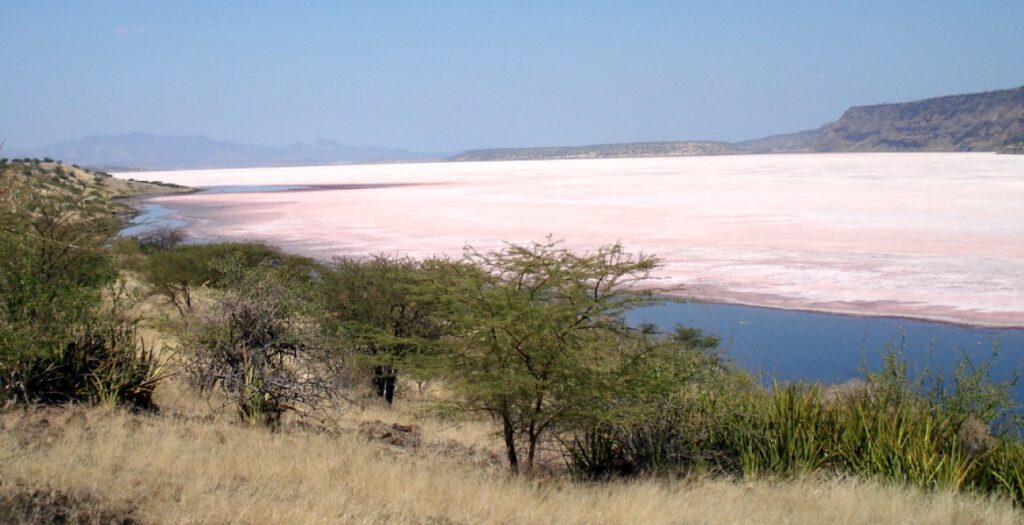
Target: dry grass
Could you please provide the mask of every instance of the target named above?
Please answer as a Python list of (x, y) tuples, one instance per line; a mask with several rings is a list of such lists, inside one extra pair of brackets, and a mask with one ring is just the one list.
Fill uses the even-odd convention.
[[(220, 420), (202, 420), (172, 416), (140, 416), (97, 409), (76, 408), (33, 412), (13, 412), (0, 416), (0, 475), (7, 482), (46, 488), (105, 502), (112, 508), (126, 509), (146, 523), (800, 523), (1020, 523), (1024, 516), (1002, 502), (945, 493), (932, 494), (847, 480), (817, 480), (795, 483), (736, 483), (722, 480), (642, 481), (596, 485), (573, 484), (559, 477), (531, 480), (509, 478), (500, 466), (486, 467), (447, 456), (426, 445), (417, 449), (398, 449), (364, 441), (353, 433), (317, 433), (295, 429), (272, 433)], [(427, 442), (442, 441), (458, 430), (436, 421), (422, 427)], [(358, 419), (388, 419), (384, 409), (378, 408), (355, 413)], [(489, 439), (483, 429), (465, 423), (473, 441)]]

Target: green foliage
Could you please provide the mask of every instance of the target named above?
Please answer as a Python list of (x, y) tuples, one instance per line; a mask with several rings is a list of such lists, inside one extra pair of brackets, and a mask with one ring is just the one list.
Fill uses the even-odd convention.
[[(254, 268), (264, 265), (278, 268), (280, 273), (293, 277), (299, 282), (313, 280), (321, 267), (308, 258), (283, 254), (280, 250), (261, 243), (223, 243), (174, 245), (169, 249), (152, 251), (143, 267), (143, 276), (152, 287), (154, 292), (167, 298), (183, 317), (193, 313), (194, 290), (202, 286), (222, 288), (229, 285), (237, 268)], [(226, 266), (220, 263), (228, 259), (234, 260), (233, 265)]]
[[(723, 472), (749, 477), (790, 478), (818, 472), (831, 472), (931, 489), (976, 491), (1004, 496), (1024, 505), (1024, 445), (1017, 436), (1020, 427), (1012, 424), (1015, 407), (1009, 393), (1016, 380), (1001, 382), (991, 380), (991, 361), (976, 365), (962, 356), (948, 379), (928, 369), (914, 374), (899, 352), (888, 352), (883, 369), (867, 374), (866, 381), (834, 389), (805, 384), (778, 384), (770, 391), (754, 385), (746, 373), (733, 370), (718, 360), (713, 350), (705, 350), (690, 375), (682, 375), (678, 393), (648, 405), (658, 409), (624, 414), (620, 413), (562, 439), (568, 464), (577, 476), (590, 479), (650, 472)], [(695, 335), (673, 339), (693, 342)]]
[(828, 440), (831, 435), (831, 419), (815, 388), (792, 385), (778, 388), (765, 399), (760, 409), (749, 413), (748, 426), (738, 433), (736, 446), (744, 475), (752, 477), (765, 474), (785, 476), (800, 475), (815, 471), (822, 467), (829, 458), (832, 447)]
[(123, 405), (138, 409), (152, 410), (156, 408), (152, 398), (155, 387), (167, 376), (165, 364), (139, 340), (135, 322), (122, 320), (105, 319), (80, 329), (65, 346), (55, 351), (14, 362), (5, 369), (6, 385), (15, 398), (35, 403), (56, 404), (71, 402), (100, 403), (110, 405)]
[(993, 436), (993, 428), (1006, 424), (1008, 413), (1014, 409), (1009, 392), (1015, 381), (995, 382), (990, 379), (988, 362), (976, 367), (962, 355), (948, 384), (940, 375), (926, 370), (912, 375), (906, 361), (896, 352), (888, 353), (883, 370), (869, 375), (862, 388), (827, 398), (819, 387), (794, 385), (779, 387), (764, 395), (749, 397), (745, 420), (735, 431), (731, 447), (740, 457), (741, 472), (747, 476), (794, 476), (822, 470), (841, 472), (861, 477), (909, 484), (928, 489), (973, 489), (1003, 493), (1019, 499), (1020, 473), (1012, 461), (1022, 444), (1008, 433)]
[(324, 323), (328, 333), (356, 356), (365, 367), (371, 370), (374, 389), (389, 403), (393, 402), (399, 363), (414, 354), (429, 352), (445, 333), (445, 321), (441, 316), (447, 290), (438, 285), (446, 280), (451, 263), (443, 260), (418, 261), (407, 258), (397, 258), (380, 255), (363, 260), (348, 258), (337, 259), (321, 285), (325, 315)]
[(102, 402), (152, 408), (151, 391), (163, 376), (162, 366), (138, 338), (133, 321), (103, 306), (102, 287), (113, 280), (115, 273), (103, 246), (116, 229), (116, 222), (102, 202), (86, 198), (65, 186), (13, 181), (6, 169), (1, 178), (9, 184), (0, 204), (0, 383), (3, 396), (18, 401), (35, 403)]
[(838, 432), (837, 460), (842, 467), (861, 476), (908, 483), (925, 488), (961, 488), (972, 474), (978, 458), (970, 456), (961, 442), (956, 422), (947, 411), (917, 407), (908, 402), (894, 404), (866, 396), (845, 402), (836, 412)]
[[(601, 410), (609, 416), (570, 434), (570, 438), (561, 440), (569, 467), (578, 478), (599, 479), (614, 475), (667, 474), (678, 472), (731, 472), (738, 469), (738, 459), (732, 452), (731, 444), (736, 431), (744, 426), (745, 398), (762, 392), (750, 375), (734, 368), (718, 355), (717, 348), (702, 344), (693, 345), (693, 340), (672, 334), (661, 339), (662, 348), (667, 351), (654, 367), (649, 361), (630, 375), (656, 377), (670, 365), (673, 372), (663, 383), (627, 383), (608, 400), (618, 407), (631, 407), (630, 411)], [(712, 340), (695, 331), (697, 339), (706, 343)]]
[[(631, 412), (636, 405), (624, 401), (632, 390), (644, 391), (670, 381), (676, 371), (670, 366), (658, 366), (665, 355), (661, 346), (625, 326), (621, 315), (630, 308), (653, 300), (652, 291), (636, 288), (657, 264), (653, 257), (628, 255), (619, 245), (608, 246), (591, 253), (575, 253), (549, 241), (527, 245), (509, 245), (501, 251), (485, 254), (469, 249), (464, 264), (450, 267), (451, 281), (444, 284), (451, 298), (451, 338), (436, 362), (457, 396), (452, 405), (455, 410), (490, 414), (501, 426), (511, 470), (518, 472), (521, 460), (528, 472), (532, 468), (538, 445), (544, 436), (579, 425), (591, 425), (602, 418)], [(525, 448), (525, 458), (519, 459), (519, 448)]]
[(999, 494), (1004, 496), (1011, 500), (1019, 506), (1024, 506), (1024, 445), (1018, 441), (1004, 438), (998, 442), (997, 446), (988, 453), (982, 456), (976, 470), (977, 475), (971, 480), (971, 488), (979, 492)]

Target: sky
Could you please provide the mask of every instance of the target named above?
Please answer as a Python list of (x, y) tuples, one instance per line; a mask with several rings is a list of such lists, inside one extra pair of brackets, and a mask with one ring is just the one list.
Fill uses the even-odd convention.
[(661, 140), (741, 140), (817, 127), (839, 117), (847, 107), (1024, 86), (1024, 1), (681, 1), (363, 1), (66, 1), (0, 0), (0, 137), (11, 147), (32, 147), (93, 134), (146, 133), (207, 136), (221, 140), (274, 145), (325, 138), (348, 144), (398, 147), (427, 152), (454, 152), (472, 148), (568, 145)]

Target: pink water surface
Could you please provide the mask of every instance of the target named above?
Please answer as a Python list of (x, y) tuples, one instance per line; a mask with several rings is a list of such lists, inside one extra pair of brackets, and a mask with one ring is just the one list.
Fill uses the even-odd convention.
[(192, 235), (204, 238), (261, 239), (295, 251), (316, 256), (357, 255), (382, 252), (423, 256), (438, 254), (459, 255), (467, 244), (481, 249), (498, 248), (503, 241), (541, 240), (549, 234), (580, 250), (621, 240), (630, 251), (657, 254), (664, 262), (657, 273), (661, 286), (682, 285), (684, 294), (704, 299), (765, 306), (876, 315), (893, 315), (997, 326), (1024, 327), (1024, 156), (967, 153), (890, 153), (690, 157), (676, 158), (369, 165), (132, 173), (132, 177), (204, 187), (228, 185), (315, 185), (312, 190), (271, 193), (204, 193), (156, 198), (153, 202), (178, 209)]

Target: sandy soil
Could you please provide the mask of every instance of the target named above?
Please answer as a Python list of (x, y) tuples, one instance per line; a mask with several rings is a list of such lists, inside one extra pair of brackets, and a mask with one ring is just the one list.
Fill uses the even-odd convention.
[(702, 298), (756, 305), (876, 315), (894, 315), (994, 326), (1024, 326), (1024, 156), (947, 153), (835, 154), (374, 165), (133, 173), (134, 178), (200, 186), (294, 184), (323, 185), (324, 189), (273, 193), (215, 193), (162, 197), (153, 201), (180, 209), (194, 236), (260, 239), (316, 256), (383, 252), (415, 255), (460, 254), (465, 245), (491, 249), (504, 241), (526, 242), (551, 234), (580, 249), (622, 240), (630, 250), (658, 254), (665, 262), (658, 274), (665, 284), (682, 284), (687, 294)]

